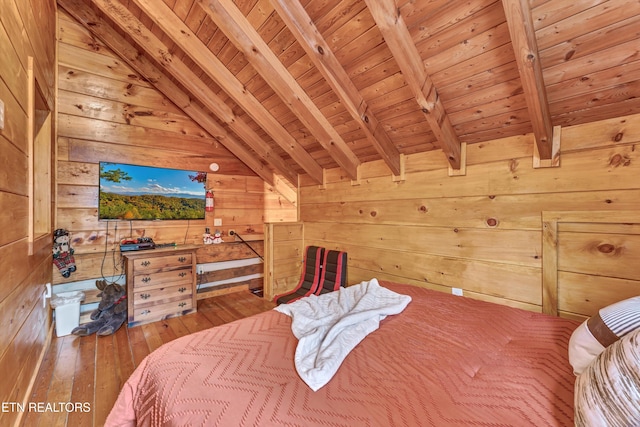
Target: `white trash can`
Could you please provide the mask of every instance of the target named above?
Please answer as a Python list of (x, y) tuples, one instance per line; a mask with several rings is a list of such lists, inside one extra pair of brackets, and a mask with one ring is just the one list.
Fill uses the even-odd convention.
[(79, 326), (80, 310), (80, 303), (85, 297), (84, 293), (80, 291), (72, 291), (70, 292), (64, 292), (54, 295), (50, 302), (51, 307), (55, 309), (56, 337), (69, 335), (74, 328)]

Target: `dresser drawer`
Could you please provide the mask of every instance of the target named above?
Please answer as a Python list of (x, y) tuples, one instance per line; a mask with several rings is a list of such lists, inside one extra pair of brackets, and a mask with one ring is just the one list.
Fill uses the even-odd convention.
[(175, 268), (181, 266), (191, 266), (193, 254), (189, 253), (179, 253), (181, 254), (176, 254), (161, 256), (151, 256), (143, 258), (134, 259), (134, 266), (133, 270), (135, 275), (143, 273), (150, 273), (162, 271), (168, 268)]
[(135, 323), (145, 323), (184, 314), (191, 311), (193, 307), (191, 299), (185, 299), (161, 304), (147, 306), (137, 307), (134, 308), (134, 313)]
[(188, 285), (193, 283), (193, 273), (190, 267), (189, 269), (179, 269), (157, 273), (145, 274), (138, 274), (133, 277), (133, 285), (134, 289), (142, 288), (151, 286), (166, 285), (174, 285), (183, 284)]
[(134, 306), (151, 303), (156, 303), (161, 304), (165, 301), (181, 298), (191, 298), (192, 292), (190, 283), (187, 284), (184, 284), (167, 286), (163, 285), (152, 287), (146, 287), (135, 291), (133, 299)]

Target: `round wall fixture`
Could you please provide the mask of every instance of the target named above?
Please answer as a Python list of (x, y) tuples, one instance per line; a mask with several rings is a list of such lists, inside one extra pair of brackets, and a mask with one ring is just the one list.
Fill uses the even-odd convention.
[(218, 164), (214, 162), (212, 163), (211, 163), (209, 167), (211, 171), (216, 172), (220, 169), (219, 164)]

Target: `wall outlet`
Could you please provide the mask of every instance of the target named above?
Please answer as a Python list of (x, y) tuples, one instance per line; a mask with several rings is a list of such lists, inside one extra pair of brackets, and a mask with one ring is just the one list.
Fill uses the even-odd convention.
[(43, 298), (43, 308), (46, 308), (47, 306), (47, 299), (52, 297), (52, 294), (51, 283), (46, 283), (45, 285), (45, 289), (42, 296)]
[(452, 294), (458, 296), (463, 296), (463, 289), (459, 288), (452, 288)]
[(222, 219), (220, 218), (214, 218), (214, 226), (222, 226)]

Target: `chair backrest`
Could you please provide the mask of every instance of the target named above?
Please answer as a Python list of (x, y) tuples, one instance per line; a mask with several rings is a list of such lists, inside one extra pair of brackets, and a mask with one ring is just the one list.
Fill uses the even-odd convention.
[(347, 253), (342, 251), (329, 250), (325, 251), (320, 282), (315, 295), (317, 295), (338, 290), (340, 287), (344, 287), (346, 283)]
[(324, 258), (325, 249), (317, 246), (308, 246), (306, 249), (306, 255), (304, 259), (300, 282), (297, 287), (308, 290), (312, 293), (316, 292), (320, 282), (323, 258)]

